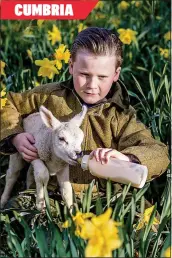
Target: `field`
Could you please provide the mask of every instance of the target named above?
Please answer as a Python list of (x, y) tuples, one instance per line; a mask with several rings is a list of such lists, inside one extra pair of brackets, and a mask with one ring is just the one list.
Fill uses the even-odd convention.
[[(70, 78), (68, 70), (68, 62), (70, 55), (70, 47), (77, 34), (86, 27), (93, 26), (103, 27), (117, 31), (124, 46), (124, 60), (120, 80), (124, 83), (128, 90), (132, 104), (137, 111), (138, 118), (151, 130), (153, 137), (168, 145), (170, 154), (170, 97), (171, 93), (170, 76), (170, 49), (171, 43), (170, 20), (170, 1), (100, 1), (96, 7), (84, 21), (55, 21), (51, 20), (9, 21), (1, 21), (1, 110), (5, 106), (7, 91), (22, 92), (45, 83), (66, 80)], [(170, 191), (171, 177), (168, 169), (162, 176), (145, 185), (143, 189), (138, 190), (126, 185), (121, 192), (116, 195), (113, 194), (113, 186), (111, 182), (107, 181), (105, 196), (93, 197), (92, 191), (94, 180), (90, 185), (88, 190), (84, 193), (81, 201), (76, 198), (77, 203), (73, 217), (69, 214), (65, 205), (58, 196), (54, 202), (45, 191), (47, 208), (45, 214), (41, 214), (35, 210), (13, 210), (7, 209), (1, 211), (1, 257), (170, 257), (170, 221), (171, 213), (170, 209), (171, 201)], [(8, 163), (8, 156), (1, 155), (1, 192), (5, 182), (4, 178)], [(19, 185), (24, 188), (24, 183), (18, 183), (15, 189), (15, 195), (19, 189)], [(101, 232), (104, 232), (104, 241), (101, 237)], [(49, 208), (52, 201), (54, 209)], [(92, 234), (87, 234), (87, 227)], [(50, 69), (44, 69), (48, 65)], [(34, 193), (28, 193), (31, 197)]]

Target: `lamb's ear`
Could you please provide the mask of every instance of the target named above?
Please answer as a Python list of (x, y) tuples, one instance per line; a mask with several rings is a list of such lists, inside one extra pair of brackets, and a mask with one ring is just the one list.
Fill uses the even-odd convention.
[(76, 124), (74, 125), (78, 125), (76, 126), (80, 127), (84, 118), (86, 114), (88, 109), (86, 105), (83, 105), (82, 107), (82, 111), (78, 114), (73, 117), (70, 121), (71, 122)]
[(39, 112), (40, 110), (40, 115), (42, 119), (42, 120), (46, 126), (54, 130), (59, 127), (61, 123), (59, 122), (61, 121), (57, 120), (49, 110), (43, 106), (41, 106)]

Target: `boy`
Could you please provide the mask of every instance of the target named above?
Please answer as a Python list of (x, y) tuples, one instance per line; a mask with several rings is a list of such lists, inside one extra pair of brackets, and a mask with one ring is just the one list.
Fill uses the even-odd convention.
[[(110, 157), (114, 157), (123, 160), (136, 162), (147, 166), (149, 172), (148, 177), (148, 181), (162, 174), (166, 169), (169, 163), (167, 147), (162, 143), (153, 139), (149, 130), (141, 123), (136, 121), (135, 111), (129, 104), (129, 99), (126, 88), (117, 82), (120, 74), (122, 62), (122, 44), (117, 35), (106, 29), (92, 27), (81, 31), (76, 38), (72, 46), (71, 53), (71, 58), (69, 64), (69, 71), (73, 79), (59, 84), (55, 83), (44, 85), (22, 93), (9, 93), (7, 104), (2, 110), (1, 141), (1, 152), (5, 154), (11, 154), (16, 151), (20, 152), (25, 160), (29, 162), (39, 157), (34, 146), (34, 139), (32, 135), (24, 132), (22, 126), (22, 119), (31, 113), (38, 112), (41, 105), (43, 105), (52, 111), (52, 112), (60, 121), (66, 121), (81, 111), (83, 102), (89, 107), (88, 112), (81, 127), (85, 135), (82, 147), (84, 154), (90, 153), (103, 163), (107, 162)], [(94, 177), (87, 171), (82, 171), (79, 165), (70, 169), (70, 180), (76, 193), (80, 192), (91, 182)], [(52, 180), (50, 179), (50, 186)]]

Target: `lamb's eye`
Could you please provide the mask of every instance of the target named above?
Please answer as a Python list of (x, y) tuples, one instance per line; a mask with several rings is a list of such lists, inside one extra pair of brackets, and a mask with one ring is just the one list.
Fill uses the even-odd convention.
[(65, 142), (67, 145), (67, 143), (64, 137), (59, 137), (59, 140)]

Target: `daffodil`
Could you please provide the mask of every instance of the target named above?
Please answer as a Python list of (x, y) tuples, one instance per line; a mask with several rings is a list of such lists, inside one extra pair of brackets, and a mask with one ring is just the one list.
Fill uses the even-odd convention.
[(68, 49), (65, 48), (67, 47), (63, 44), (61, 44), (58, 49), (55, 50), (55, 52), (54, 56), (56, 60), (56, 67), (60, 70), (62, 67), (62, 60), (64, 60), (66, 64), (67, 63), (68, 63), (70, 57), (70, 53)]
[(100, 1), (96, 4), (95, 9), (99, 9), (102, 10), (104, 6), (104, 2), (99, 0)]
[(57, 26), (53, 24), (53, 28), (52, 31), (48, 31), (48, 40), (52, 41), (52, 45), (53, 45), (57, 42), (60, 42), (61, 40), (61, 33)]
[(35, 63), (37, 66), (42, 66), (39, 68), (38, 75), (38, 76), (47, 77), (50, 79), (52, 79), (55, 74), (59, 74), (59, 73), (56, 67), (55, 68), (56, 60), (51, 61), (46, 58), (42, 59), (44, 60), (36, 60)]
[(163, 256), (165, 258), (170, 258), (172, 254), (171, 251), (171, 246), (169, 247), (164, 251)]
[(62, 228), (68, 228), (69, 226), (69, 221), (67, 220), (62, 224)]
[(121, 29), (123, 28), (117, 30), (120, 35), (119, 36), (120, 40), (125, 44), (129, 44), (127, 45), (131, 44), (132, 40), (134, 42), (136, 42), (136, 38), (137, 32), (133, 30), (129, 29)]
[(139, 7), (141, 5), (141, 1), (131, 1), (131, 4), (136, 5), (134, 6)]
[(72, 217), (72, 218), (74, 222), (76, 227), (75, 234), (78, 236), (80, 236), (83, 225), (84, 227), (85, 221), (85, 220), (94, 216), (96, 216), (92, 213), (82, 213), (79, 211), (77, 211), (76, 215)]
[(133, 57), (132, 52), (129, 52), (128, 55), (128, 56), (131, 61)]
[(6, 85), (2, 82), (1, 83), (1, 87), (4, 91), (6, 89)]
[(7, 100), (8, 99), (3, 97), (7, 94), (6, 93), (5, 89), (1, 91), (0, 96), (0, 107), (2, 110), (5, 105)]
[(155, 17), (157, 20), (161, 20), (163, 18), (161, 16), (157, 16)]
[(117, 226), (121, 226), (121, 223), (113, 221), (114, 220), (110, 219), (112, 211), (112, 210), (110, 207), (105, 213), (100, 215), (96, 217), (95, 216), (90, 219), (92, 220), (86, 220), (83, 225), (82, 228), (80, 235), (83, 239), (88, 240), (88, 244), (85, 251), (85, 256), (88, 257), (112, 257), (112, 251), (118, 248), (122, 245), (122, 241), (119, 236), (119, 231), (117, 227)]
[(122, 10), (127, 10), (130, 5), (129, 3), (125, 1), (121, 1), (118, 5), (118, 8)]
[(169, 58), (170, 53), (169, 49), (167, 49), (159, 48), (160, 54), (161, 56), (167, 59)]
[(165, 33), (164, 37), (165, 41), (167, 41), (171, 40), (171, 31), (167, 31), (169, 32)]
[(43, 23), (45, 20), (37, 20), (37, 25), (40, 29), (41, 28)]
[(113, 17), (110, 19), (110, 23), (112, 23), (115, 27), (116, 28), (119, 26), (121, 21), (120, 20), (118, 17)]
[(95, 16), (95, 18), (96, 20), (101, 19), (105, 19), (106, 17), (106, 15), (101, 12), (97, 12)]
[(29, 49), (27, 51), (28, 56), (32, 62), (33, 63), (32, 51)]
[(17, 20), (17, 23), (12, 24), (11, 29), (14, 33), (14, 31), (17, 32), (20, 30), (21, 26), (20, 22), (19, 24)]
[(34, 86), (35, 87), (40, 86), (40, 83), (37, 81), (32, 81), (32, 82)]
[[(137, 225), (136, 230), (140, 230), (142, 228), (146, 225), (147, 225), (150, 219), (150, 217), (153, 211), (154, 207), (155, 206), (151, 206), (151, 207), (146, 209), (143, 215), (140, 216), (139, 224)], [(152, 224), (153, 225), (158, 225), (160, 223), (155, 217)]]
[(0, 62), (0, 71), (1, 71), (0, 75), (2, 75), (6, 76), (4, 69), (6, 65), (5, 62), (1, 61)]
[(2, 24), (1, 27), (1, 31), (6, 31), (7, 29), (7, 27), (6, 26)]
[(33, 34), (31, 27), (27, 27), (23, 32), (23, 35), (27, 37), (28, 36), (34, 35)]
[(87, 26), (82, 23), (79, 23), (77, 27), (78, 29), (78, 33), (87, 28)]

